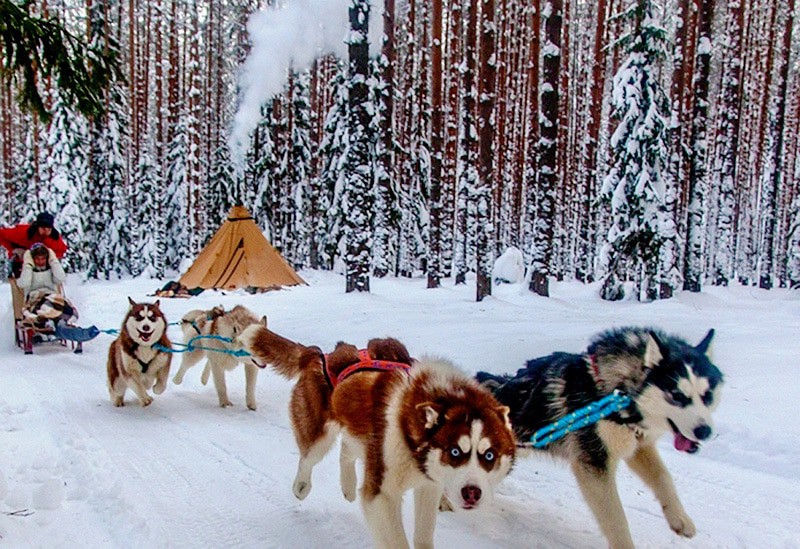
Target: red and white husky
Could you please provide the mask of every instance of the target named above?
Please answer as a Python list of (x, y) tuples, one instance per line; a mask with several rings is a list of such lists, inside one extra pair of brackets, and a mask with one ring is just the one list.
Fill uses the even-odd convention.
[(415, 490), (415, 547), (431, 547), (440, 499), (445, 495), (457, 509), (469, 510), (481, 507), (491, 500), (494, 488), (511, 470), (515, 455), (515, 440), (508, 418), (509, 409), (448, 361), (429, 357), (413, 362), (403, 344), (394, 339), (372, 339), (364, 352), (341, 342), (330, 355), (323, 355), (318, 348), (299, 345), (259, 325), (248, 327), (239, 338), (240, 343), (261, 365), (272, 364), (278, 373), (288, 378), (299, 378), (291, 397), (290, 414), (296, 440), (301, 454), (293, 489), (296, 498), (303, 499), (310, 493), (312, 469), (330, 449), (339, 433), (343, 433), (340, 461), (341, 487), (345, 498), (353, 502), (356, 496), (356, 458), (364, 462), (364, 477), (360, 492), (365, 517), (377, 547), (408, 547), (401, 516), (402, 495), (411, 489)]
[(134, 391), (143, 407), (152, 403), (152, 398), (147, 391), (152, 387), (155, 394), (162, 394), (166, 387), (172, 357), (170, 353), (154, 347), (157, 342), (163, 348), (171, 349), (171, 344), (166, 334), (167, 322), (159, 307), (160, 302), (151, 303), (136, 303), (129, 297), (130, 307), (123, 322), (120, 334), (112, 343), (109, 349), (107, 365), (108, 387), (111, 400), (114, 405), (119, 407), (124, 405), (124, 396), (128, 386)]

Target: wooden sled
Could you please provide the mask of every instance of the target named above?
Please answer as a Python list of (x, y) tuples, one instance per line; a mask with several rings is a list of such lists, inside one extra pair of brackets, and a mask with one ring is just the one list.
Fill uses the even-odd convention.
[[(9, 283), (11, 287), (15, 328), (15, 344), (19, 347), (23, 349), (25, 354), (32, 354), (34, 345), (36, 339), (40, 339), (44, 342), (53, 342), (58, 343), (65, 347), (69, 345), (76, 354), (82, 353), (82, 342), (69, 341), (65, 339), (54, 339), (50, 340), (51, 332), (43, 331), (27, 325), (23, 324), (23, 311), (25, 306), (24, 291), (18, 286), (15, 278), (9, 277)], [(59, 284), (57, 290), (60, 295), (65, 296), (63, 285)]]

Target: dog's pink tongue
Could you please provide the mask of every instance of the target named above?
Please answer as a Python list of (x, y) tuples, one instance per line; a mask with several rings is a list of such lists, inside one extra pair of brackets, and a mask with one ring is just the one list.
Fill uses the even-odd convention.
[(684, 436), (681, 433), (677, 432), (675, 434), (674, 445), (677, 450), (689, 453), (695, 453), (698, 449), (698, 444)]

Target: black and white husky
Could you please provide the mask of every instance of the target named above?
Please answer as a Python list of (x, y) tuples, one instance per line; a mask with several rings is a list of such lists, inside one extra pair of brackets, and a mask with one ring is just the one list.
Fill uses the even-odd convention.
[(491, 389), (500, 402), (510, 407), (512, 424), (519, 440), (524, 443), (539, 429), (618, 390), (632, 398), (631, 405), (596, 423), (569, 433), (545, 447), (544, 452), (569, 460), (582, 493), (612, 548), (631, 548), (633, 544), (616, 485), (615, 476), (618, 462), (623, 459), (655, 493), (670, 526), (678, 535), (693, 537), (697, 529), (680, 502), (673, 482), (656, 449), (657, 438), (670, 431), (673, 435), (676, 450), (693, 453), (713, 434), (712, 412), (718, 403), (722, 374), (709, 359), (708, 350), (714, 334), (712, 329), (695, 348), (679, 338), (655, 330), (640, 328), (621, 328), (602, 333), (595, 337), (584, 354), (557, 353), (532, 360), (514, 376), (496, 376), (482, 372), (477, 375), (479, 381)]

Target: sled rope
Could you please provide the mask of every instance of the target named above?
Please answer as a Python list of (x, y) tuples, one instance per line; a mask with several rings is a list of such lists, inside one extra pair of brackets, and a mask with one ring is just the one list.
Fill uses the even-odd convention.
[[(211, 348), (194, 344), (195, 340), (206, 339), (216, 339), (228, 343), (232, 343), (233, 339), (227, 337), (209, 334), (210, 335), (199, 335), (192, 338), (185, 344), (181, 343), (173, 342), (172, 345), (178, 348), (167, 348), (156, 342), (152, 347), (162, 352), (173, 353), (181, 353), (199, 350), (223, 353), (238, 357), (250, 356), (250, 353), (244, 350), (234, 350)], [(105, 329), (98, 332), (112, 335), (119, 335), (120, 329)], [(181, 322), (174, 322), (167, 325), (179, 325)]]
[(170, 349), (157, 343), (152, 347), (162, 352), (173, 353), (179, 353), (190, 352), (194, 350), (200, 350), (216, 352), (227, 354), (238, 357), (246, 356), (250, 356), (250, 353), (244, 350), (233, 350), (212, 348), (196, 345), (194, 345), (194, 341), (202, 339), (214, 339), (228, 343), (232, 343), (234, 339), (226, 337), (211, 334), (207, 335), (199, 335), (192, 338), (186, 343), (172, 343), (172, 345), (178, 347)]
[(568, 433), (593, 424), (610, 415), (628, 407), (632, 401), (631, 397), (615, 389), (614, 392), (599, 400), (591, 403), (536, 431), (531, 438), (529, 444), (536, 448), (542, 448), (563, 437)]

